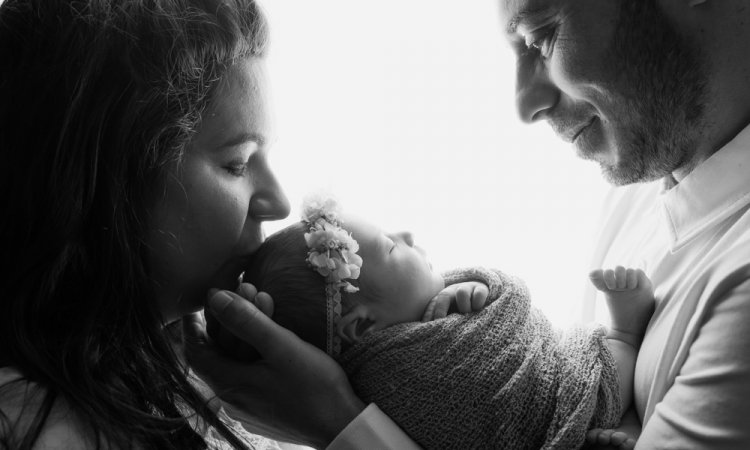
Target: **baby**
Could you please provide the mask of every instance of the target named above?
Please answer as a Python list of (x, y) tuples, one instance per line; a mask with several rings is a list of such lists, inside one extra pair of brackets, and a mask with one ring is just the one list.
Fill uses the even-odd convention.
[(269, 237), (255, 254), (245, 273), (245, 281), (274, 298), (273, 319), (339, 360), (357, 393), (365, 402), (374, 402), (424, 448), (579, 448), (586, 440), (632, 449), (635, 439), (612, 431), (632, 399), (632, 382), (637, 349), (654, 306), (652, 285), (642, 271), (622, 268), (592, 271), (591, 280), (606, 296), (612, 319), (611, 330), (579, 328), (562, 332), (553, 329), (545, 317), (531, 305), (524, 284), (498, 271), (479, 268), (455, 270), (442, 275), (435, 272), (409, 233), (387, 234), (369, 223), (350, 217), (342, 221), (333, 201), (308, 202), (301, 221)]

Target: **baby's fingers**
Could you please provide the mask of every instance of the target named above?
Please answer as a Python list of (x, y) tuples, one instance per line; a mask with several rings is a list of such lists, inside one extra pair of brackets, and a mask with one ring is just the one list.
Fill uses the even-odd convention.
[(489, 295), (489, 290), (487, 286), (480, 283), (475, 288), (473, 293), (471, 302), (473, 311), (478, 311), (483, 309), (486, 303), (487, 299)]
[(611, 429), (605, 429), (600, 431), (598, 434), (596, 442), (601, 445), (609, 445), (611, 442), (611, 437), (615, 430)]
[[(472, 307), (473, 285), (463, 285), (458, 287), (456, 291), (455, 296), (456, 306), (459, 313), (464, 314), (471, 312)], [(446, 312), (447, 315), (447, 309)]]
[(425, 309), (424, 314), (423, 312), (422, 322), (428, 322), (432, 320), (433, 320), (437, 297), (434, 297), (434, 298), (430, 300)]
[(593, 285), (600, 291), (607, 291), (608, 288), (604, 280), (604, 271), (601, 269), (597, 269), (590, 272), (589, 277)]
[(423, 315), (422, 321), (425, 322), (440, 319), (446, 317), (452, 300), (451, 295), (445, 292), (441, 292), (430, 301)]
[(614, 431), (610, 437), (610, 441), (611, 445), (620, 446), (624, 443), (626, 442), (629, 437), (627, 433), (622, 432), (618, 431)]
[(594, 444), (598, 442), (598, 439), (599, 433), (603, 431), (603, 430), (599, 428), (596, 428), (589, 430), (586, 435), (586, 442), (589, 443)]
[(621, 290), (626, 289), (627, 285), (627, 270), (622, 266), (617, 266), (614, 273), (615, 277), (615, 285), (616, 289)]

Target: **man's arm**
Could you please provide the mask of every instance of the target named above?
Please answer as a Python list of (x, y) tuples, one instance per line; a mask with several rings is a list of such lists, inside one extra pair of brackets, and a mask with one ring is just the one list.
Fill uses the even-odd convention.
[(656, 405), (654, 412), (645, 425), (637, 445), (636, 449), (750, 449), (750, 354), (750, 279), (720, 297), (706, 318), (673, 385), (666, 394), (662, 402)]

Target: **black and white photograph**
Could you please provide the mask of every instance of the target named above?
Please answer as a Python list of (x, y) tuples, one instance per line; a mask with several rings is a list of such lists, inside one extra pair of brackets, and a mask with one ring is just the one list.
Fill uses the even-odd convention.
[(0, 450), (198, 449), (309, 450), (505, 449), (510, 450), (746, 450), (750, 448), (750, 6), (747, 0), (223, 0), (0, 0), (0, 275)]

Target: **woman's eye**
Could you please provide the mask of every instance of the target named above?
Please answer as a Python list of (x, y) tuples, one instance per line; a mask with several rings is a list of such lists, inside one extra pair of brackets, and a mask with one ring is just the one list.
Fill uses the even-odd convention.
[(239, 163), (231, 163), (224, 168), (233, 176), (240, 177), (244, 176), (247, 172), (248, 167), (248, 163), (244, 162)]

